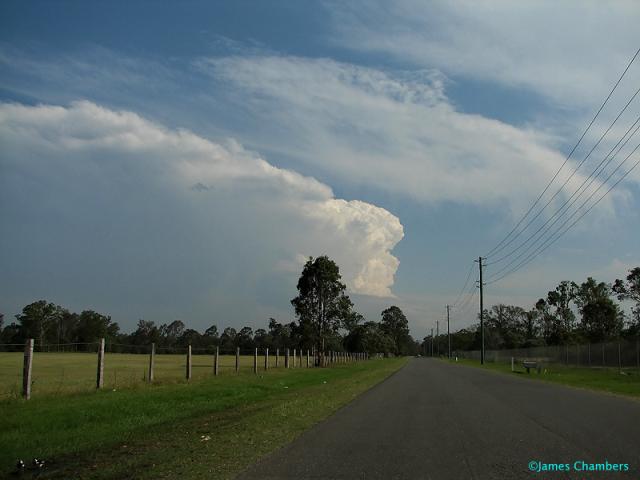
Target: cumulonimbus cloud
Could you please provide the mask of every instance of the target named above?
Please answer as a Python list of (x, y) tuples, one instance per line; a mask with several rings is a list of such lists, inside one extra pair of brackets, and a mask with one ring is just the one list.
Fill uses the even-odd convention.
[[(199, 255), (204, 263), (217, 256), (242, 258), (248, 255), (257, 259), (249, 268), (278, 270), (278, 265), (302, 256), (326, 254), (338, 261), (345, 281), (352, 292), (376, 296), (392, 296), (391, 289), (399, 262), (390, 252), (403, 236), (403, 228), (398, 218), (382, 208), (356, 200), (348, 201), (335, 198), (330, 187), (312, 178), (274, 166), (234, 141), (216, 143), (185, 130), (172, 130), (127, 111), (114, 111), (87, 101), (79, 101), (67, 106), (4, 104), (0, 105), (0, 138), (4, 147), (0, 159), (5, 176), (5, 198), (11, 198), (19, 216), (21, 204), (29, 201), (30, 190), (47, 191), (52, 202), (60, 204), (61, 215), (77, 215), (78, 222), (82, 222), (83, 213), (98, 218), (103, 214), (112, 224), (108, 234), (115, 237), (124, 229), (141, 229), (146, 236), (186, 237), (190, 245), (200, 245), (179, 252), (187, 258)], [(242, 260), (225, 266), (213, 261), (211, 268), (242, 269)], [(216, 251), (215, 244), (223, 236), (226, 240), (226, 251)], [(133, 223), (126, 220), (132, 210), (144, 209)], [(68, 195), (88, 199), (86, 204), (63, 200)], [(245, 252), (242, 245), (248, 241), (252, 245)], [(171, 249), (170, 242), (165, 242), (161, 249)], [(165, 251), (166, 256), (177, 255), (176, 251)], [(200, 236), (201, 242), (194, 242), (192, 236)], [(74, 245), (60, 245), (63, 250)], [(135, 248), (122, 244), (118, 248)]]

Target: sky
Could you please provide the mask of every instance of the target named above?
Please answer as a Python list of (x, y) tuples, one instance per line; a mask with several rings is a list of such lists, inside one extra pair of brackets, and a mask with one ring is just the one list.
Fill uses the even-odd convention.
[[(337, 262), (356, 309), (373, 321), (391, 304), (403, 308), (415, 338), (425, 337), (438, 320), (444, 329), (445, 305), (451, 304), (452, 331), (476, 322), (478, 259), (499, 245), (506, 247), (488, 256), (484, 269), (485, 305), (507, 302), (529, 308), (562, 280), (612, 282), (640, 262), (640, 167), (621, 177), (640, 157), (634, 127), (640, 113), (640, 58), (635, 60), (575, 150), (571, 151), (640, 46), (638, 2), (372, 1), (349, 2), (245, 1), (125, 2), (3, 1), (0, 8), (0, 310), (9, 320), (27, 304), (42, 298), (75, 311), (90, 309), (109, 315), (127, 332), (141, 319), (163, 323), (178, 319), (201, 331), (209, 326), (265, 328), (269, 317), (292, 322), (297, 280), (306, 258), (325, 254)], [(581, 219), (552, 245), (510, 275), (500, 278), (536, 250), (546, 225), (560, 227), (566, 218)], [(515, 234), (500, 245), (560, 168), (560, 172)], [(607, 190), (621, 180), (583, 219), (580, 215)], [(605, 168), (594, 180), (588, 176), (603, 160)], [(563, 218), (563, 203), (578, 200)]]

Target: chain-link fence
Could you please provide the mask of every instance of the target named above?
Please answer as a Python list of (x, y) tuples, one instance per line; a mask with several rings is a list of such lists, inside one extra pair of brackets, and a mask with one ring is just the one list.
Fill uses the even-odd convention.
[[(516, 349), (490, 350), (485, 350), (485, 360), (491, 362), (510, 362), (512, 357), (517, 360), (534, 359), (549, 363), (580, 367), (605, 367), (628, 368), (640, 368), (640, 339), (622, 339), (618, 341), (590, 344), (581, 344), (542, 346)], [(458, 351), (453, 354), (459, 357), (480, 360), (481, 353), (478, 349), (473, 351)]]

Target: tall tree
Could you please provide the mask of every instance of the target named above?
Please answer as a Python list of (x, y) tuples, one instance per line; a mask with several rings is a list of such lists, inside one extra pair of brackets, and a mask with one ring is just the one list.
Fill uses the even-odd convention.
[(382, 318), (381, 325), (382, 330), (393, 339), (395, 347), (394, 352), (396, 355), (405, 354), (407, 353), (406, 348), (410, 339), (408, 321), (406, 317), (400, 308), (396, 306), (391, 306), (383, 311), (381, 314)]
[(338, 265), (326, 256), (320, 256), (314, 260), (311, 256), (305, 264), (297, 285), (299, 295), (291, 301), (296, 314), (302, 327), (312, 332), (312, 340), (318, 352), (324, 352), (327, 339), (338, 330), (342, 322), (351, 312), (352, 304), (345, 292), (346, 286), (342, 283)]
[(622, 327), (622, 317), (618, 305), (614, 303), (611, 297), (611, 288), (606, 283), (602, 282), (598, 283), (591, 276), (586, 281), (579, 286), (574, 284), (575, 294), (575, 301), (581, 314), (581, 326), (584, 333), (590, 342), (600, 342), (618, 336)]
[(38, 344), (43, 344), (46, 342), (57, 342), (57, 328), (64, 312), (64, 308), (44, 300), (40, 300), (32, 303), (24, 307), (21, 314), (15, 315), (22, 328), (25, 338), (35, 338)]
[(617, 296), (618, 300), (625, 301), (625, 300), (635, 302), (635, 304), (632, 308), (632, 317), (629, 328), (629, 333), (632, 335), (640, 335), (640, 267), (636, 267), (628, 271), (629, 273), (626, 278), (626, 282), (617, 278), (613, 285), (612, 290)]
[(551, 318), (552, 322), (551, 328), (550, 343), (557, 344), (564, 344), (568, 342), (575, 326), (575, 316), (571, 308), (571, 303), (575, 298), (575, 284), (568, 281), (563, 281), (552, 291), (548, 292), (547, 299), (547, 304), (555, 309), (553, 317)]
[(92, 310), (84, 310), (78, 317), (76, 329), (76, 342), (87, 343), (95, 342), (102, 338), (113, 338), (118, 334), (119, 330), (118, 324), (111, 321), (111, 317), (102, 315)]

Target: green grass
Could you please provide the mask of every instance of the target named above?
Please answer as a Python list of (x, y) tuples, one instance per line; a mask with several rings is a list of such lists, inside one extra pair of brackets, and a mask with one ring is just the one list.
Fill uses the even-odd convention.
[(265, 454), (289, 442), (302, 432), (403, 366), (407, 359), (385, 359), (319, 369), (272, 370), (262, 375), (229, 375), (195, 381), (190, 384), (142, 385), (135, 389), (36, 397), (29, 401), (14, 399), (0, 402), (0, 477), (10, 472), (17, 458), (28, 460), (34, 457), (44, 458), (48, 464), (40, 478), (229, 478)]
[(554, 364), (543, 365), (543, 373), (539, 374), (532, 368), (529, 375), (519, 362), (515, 364), (515, 372), (511, 372), (511, 363), (491, 362), (485, 362), (483, 367), (478, 360), (458, 359), (458, 364), (473, 366), (517, 376), (533, 380), (546, 381), (570, 386), (590, 389), (634, 397), (640, 397), (640, 369), (624, 368), (621, 374), (618, 368), (598, 368), (576, 367)]
[[(95, 390), (97, 369), (97, 353), (34, 353), (32, 372), (32, 395), (36, 397), (44, 395), (56, 395)], [(105, 353), (104, 386), (108, 389), (130, 388), (143, 383), (148, 374), (149, 354), (135, 354)], [(17, 398), (21, 395), (23, 352), (0, 352), (0, 400), (10, 397)], [(154, 378), (159, 383), (185, 382), (186, 355), (170, 354), (157, 354), (155, 358)], [(192, 378), (196, 380), (211, 377), (213, 370), (213, 355), (194, 355), (192, 359)], [(220, 375), (235, 374), (235, 355), (221, 355), (219, 371)], [(240, 356), (240, 373), (253, 373), (253, 355)], [(258, 356), (258, 368), (264, 368), (264, 356)], [(270, 355), (269, 360), (270, 368), (275, 368), (275, 355)], [(279, 365), (284, 366), (284, 357), (280, 354)], [(302, 363), (306, 364), (306, 356)]]

